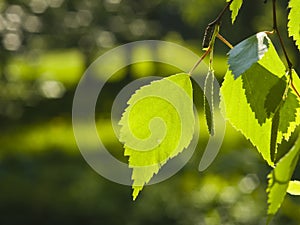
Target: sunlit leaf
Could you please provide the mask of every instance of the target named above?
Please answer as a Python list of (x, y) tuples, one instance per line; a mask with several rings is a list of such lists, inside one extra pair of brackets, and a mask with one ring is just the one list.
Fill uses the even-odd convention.
[(296, 95), (295, 96), (292, 92), (290, 88), (287, 95), (287, 96), (281, 108), (280, 113), (280, 117), (281, 117), (279, 125), (279, 130), (284, 136), (287, 140), (293, 131), (294, 131), (295, 127), (299, 125), (299, 106), (300, 108), (299, 100)]
[(288, 186), (287, 193), (291, 194), (292, 195), (300, 195), (300, 181), (294, 180), (295, 181), (290, 181)]
[(258, 122), (253, 111), (248, 103), (244, 88), (243, 87), (243, 83), (241, 77), (235, 80), (230, 70), (225, 74), (225, 79), (222, 86), (221, 91), (222, 110), (223, 114), (226, 118), (236, 130), (240, 131), (244, 136), (252, 142), (252, 143), (262, 155), (264, 159), (269, 163), (267, 164), (273, 165), (270, 155), (271, 123), (271, 119), (266, 119), (266, 122), (261, 125)]
[(291, 177), (298, 161), (300, 149), (300, 135), (294, 146), (278, 163), (275, 168), (268, 176), (269, 179), (267, 193), (268, 191), (268, 204), (269, 202), (268, 213), (269, 215), (273, 215), (277, 212), (283, 201), (287, 191)]
[(133, 198), (135, 199), (145, 184), (149, 182), (153, 175), (157, 173), (162, 165), (163, 165), (171, 158), (179, 154), (184, 148), (188, 147), (193, 135), (195, 122), (194, 117), (193, 110), (192, 87), (189, 74), (178, 74), (153, 82), (149, 85), (143, 86), (132, 96), (128, 102), (128, 106), (125, 111), (120, 121), (121, 128), (120, 133), (120, 141), (124, 143), (125, 155), (129, 157), (129, 167), (133, 169), (132, 175), (133, 183)]
[(232, 49), (230, 50), (229, 54), (228, 65), (229, 63), (229, 68), (232, 72), (236, 80), (236, 78), (237, 78), (247, 70), (255, 63), (261, 59), (262, 59), (266, 52), (268, 51), (270, 43), (270, 40), (264, 32), (261, 32), (254, 35), (241, 42)]
[[(232, 25), (235, 22), (236, 18), (238, 15), (240, 9), (243, 3), (243, 0), (235, 0), (231, 3), (230, 8), (231, 12), (232, 11), (231, 17), (232, 21)], [(227, 0), (228, 3), (231, 0)]]
[[(284, 138), (287, 142), (294, 131), (295, 131), (296, 127), (300, 125), (300, 99), (297, 95), (296, 91), (290, 87), (285, 94), (284, 98), (280, 107), (280, 118), (278, 130), (278, 138), (276, 142), (281, 143)], [(280, 72), (280, 67), (279, 58), (277, 54), (278, 60), (273, 60), (277, 64), (271, 64), (273, 58), (269, 57), (272, 52), (273, 47), (271, 46), (269, 51), (261, 61), (260, 59), (260, 64), (265, 66), (271, 71), (276, 74), (276, 71)], [(274, 96), (266, 100), (270, 102), (268, 104), (276, 104), (279, 100), (277, 95), (282, 95), (281, 92), (283, 89), (283, 84), (278, 84), (272, 88), (269, 94)], [(300, 87), (300, 80), (295, 70), (292, 70), (293, 80), (293, 84), (299, 93)], [(282, 77), (280, 83), (284, 80), (286, 81), (285, 77)], [(269, 60), (270, 64), (265, 63)], [(265, 107), (268, 107), (267, 102)], [(275, 93), (277, 89), (277, 93)]]
[[(222, 111), (231, 124), (247, 138), (256, 147), (258, 151), (268, 163), (269, 165), (273, 165), (274, 157), (276, 150), (277, 144), (281, 143), (284, 137), (287, 141), (290, 136), (300, 122), (299, 101), (292, 89), (288, 89), (287, 97), (283, 96), (288, 82), (284, 78), (286, 72), (283, 64), (278, 56), (274, 47), (270, 41), (269, 46), (269, 51), (267, 51), (262, 59), (255, 63), (245, 72), (238, 79), (234, 79), (232, 72), (228, 70), (221, 89), (222, 99)], [(276, 110), (279, 110), (279, 114), (277, 114), (277, 119), (273, 120)], [(277, 108), (276, 104), (282, 105), (279, 109)], [(295, 74), (295, 82), (299, 81)], [(275, 95), (271, 92), (280, 92)], [(275, 133), (276, 126), (279, 130)]]
[[(300, 98), (296, 96), (298, 95), (297, 94), (294, 89), (289, 89), (288, 93), (280, 112), (281, 113), (280, 118), (281, 116), (279, 127), (279, 131), (282, 135), (285, 140), (288, 140), (291, 135), (294, 131), (296, 127), (300, 125)], [(295, 70), (292, 71), (293, 77), (293, 83), (298, 92), (299, 92), (300, 88), (300, 80)], [(294, 120), (291, 118), (295, 118)]]
[(293, 38), (297, 45), (299, 50), (300, 50), (300, 12), (299, 10), (300, 0), (290, 0), (289, 3), (290, 12), (288, 17), (289, 21), (288, 24), (288, 28), (289, 36)]

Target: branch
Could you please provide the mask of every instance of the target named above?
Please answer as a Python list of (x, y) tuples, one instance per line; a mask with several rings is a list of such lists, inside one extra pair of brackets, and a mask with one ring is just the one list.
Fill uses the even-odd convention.
[(292, 88), (295, 92), (300, 99), (300, 95), (298, 91), (294, 85), (292, 81), (291, 83), (291, 86)]
[[(211, 43), (211, 39), (216, 37), (214, 37), (213, 38), (215, 31), (215, 27), (218, 26), (219, 26), (224, 14), (226, 11), (230, 6), (233, 1), (234, 0), (230, 0), (219, 14), (215, 20), (208, 24), (208, 25), (205, 32), (204, 39), (202, 45), (205, 50), (206, 48), (206, 51), (200, 58), (193, 67), (190, 71), (189, 74), (191, 75), (197, 67), (207, 55), (211, 52), (213, 47), (210, 45), (214, 45)], [(229, 44), (228, 46), (232, 46), (224, 39), (226, 41), (223, 43)], [(220, 36), (218, 36), (218, 32), (217, 30), (217, 35), (220, 39)]]
[(221, 21), (223, 16), (226, 11), (230, 6), (233, 1), (234, 0), (230, 0), (227, 4), (223, 9), (215, 20), (208, 24), (208, 26), (213, 26), (221, 23), (219, 22)]
[(217, 36), (218, 39), (219, 37), (219, 41), (220, 40), (231, 49), (233, 48), (232, 44), (229, 43), (223, 36), (218, 33)]
[(285, 58), (287, 62), (288, 68), (291, 75), (292, 68), (293, 66), (290, 60), (285, 47), (284, 44), (283, 40), (277, 25), (277, 21), (276, 4), (276, 0), (273, 0), (273, 28), (279, 39), (281, 47), (283, 51)]
[(210, 52), (211, 51), (211, 47), (209, 47), (206, 51), (195, 64), (190, 71), (189, 73), (190, 77), (191, 75), (195, 70), (198, 66), (203, 60)]
[[(291, 85), (292, 89), (296, 92), (297, 96), (300, 97), (300, 95), (293, 83), (292, 72), (293, 65), (291, 61), (290, 60), (285, 47), (284, 44), (284, 43), (279, 30), (278, 28), (277, 21), (276, 4), (276, 0), (273, 0), (273, 28), (279, 39), (281, 47), (283, 51), (288, 67), (288, 69), (291, 81)], [(300, 78), (300, 77), (298, 74), (299, 78)]]

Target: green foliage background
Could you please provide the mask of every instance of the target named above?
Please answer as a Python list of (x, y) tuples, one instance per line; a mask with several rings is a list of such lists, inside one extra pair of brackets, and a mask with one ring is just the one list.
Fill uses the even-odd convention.
[[(267, 210), (265, 190), (267, 186), (266, 176), (270, 171), (253, 147), (238, 133), (228, 126), (227, 132), (221, 152), (211, 167), (203, 173), (197, 172), (198, 163), (208, 138), (206, 134), (201, 134), (197, 152), (192, 161), (176, 176), (160, 184), (153, 186), (147, 186), (137, 202), (132, 202), (130, 188), (109, 182), (94, 172), (85, 162), (76, 146), (72, 131), (71, 116), (72, 99), (76, 85), (87, 66), (102, 53), (118, 45), (142, 39), (155, 39), (173, 41), (188, 47), (200, 54), (202, 37), (206, 26), (224, 6), (224, 0), (205, 1), (201, 0), (155, 0), (151, 1), (117, 0), (22, 0), (1, 0), (0, 5), (0, 127), (0, 214), (1, 224), (112, 224), (181, 224), (264, 224)], [(114, 135), (110, 123), (110, 110), (113, 99), (123, 86), (138, 77), (150, 75), (171, 74), (177, 71), (164, 65), (138, 64), (122, 70), (106, 85), (100, 98), (97, 110), (99, 132), (103, 141), (113, 154), (125, 161), (122, 157), (123, 148)], [(229, 12), (223, 22), (221, 32), (233, 45), (260, 30), (272, 30), (272, 15), (270, 2), (264, 5), (262, 0), (244, 1), (241, 13), (232, 27)], [(299, 207), (300, 202), (298, 198), (288, 196), (272, 224), (298, 224), (300, 220)], [(216, 42), (215, 73), (221, 81), (226, 71), (226, 54), (229, 50), (222, 43)], [(284, 32), (288, 49), (296, 68), (300, 68), (299, 54), (291, 41)], [(285, 31), (287, 14), (287, 2), (280, 0), (279, 28)], [(199, 106), (200, 115), (203, 98), (195, 99)]]

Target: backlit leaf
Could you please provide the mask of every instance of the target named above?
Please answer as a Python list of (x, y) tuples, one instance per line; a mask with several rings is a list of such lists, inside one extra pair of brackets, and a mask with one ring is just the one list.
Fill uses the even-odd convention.
[(295, 181), (290, 181), (288, 186), (287, 193), (288, 193), (292, 195), (300, 195), (300, 181), (293, 180)]
[(289, 3), (290, 12), (288, 17), (289, 21), (288, 24), (288, 28), (289, 36), (293, 38), (297, 45), (299, 50), (300, 50), (300, 13), (299, 8), (300, 4), (300, 0), (290, 0)]
[(176, 156), (187, 147), (191, 141), (193, 136), (195, 123), (193, 110), (192, 87), (189, 74), (178, 74), (153, 82), (149, 85), (143, 86), (133, 94), (128, 102), (128, 106), (122, 116), (120, 123), (121, 127), (120, 134), (120, 141), (124, 143), (125, 152), (124, 155), (129, 157), (129, 167), (133, 169), (132, 175), (133, 183), (133, 198), (135, 199), (145, 184), (149, 182), (153, 175), (157, 173), (162, 165), (163, 165), (171, 158)]
[[(231, 3), (230, 8), (231, 12), (232, 11), (231, 17), (232, 21), (232, 25), (234, 23), (241, 7), (243, 3), (243, 0), (235, 0)], [(229, 0), (226, 1), (229, 2)]]
[(273, 165), (270, 154), (271, 127), (271, 119), (267, 119), (261, 126), (258, 122), (253, 111), (248, 103), (244, 88), (243, 87), (243, 83), (241, 78), (234, 80), (232, 73), (228, 70), (225, 76), (225, 79), (221, 88), (221, 109), (223, 114), (226, 118), (236, 130), (240, 131), (257, 149), (269, 165)]
[[(286, 73), (284, 65), (278, 56), (274, 47), (270, 41), (269, 46), (269, 51), (267, 51), (262, 59), (255, 63), (248, 69), (239, 78), (235, 79), (231, 71), (229, 69), (226, 75), (221, 90), (222, 111), (227, 120), (250, 141), (256, 147), (258, 151), (268, 163), (270, 165), (274, 164), (274, 159), (271, 155), (275, 155), (277, 144), (280, 144), (284, 137), (287, 141), (300, 122), (299, 101), (291, 87), (288, 91), (287, 97), (283, 98), (284, 93), (283, 89), (287, 86), (287, 82), (284, 77)], [(280, 104), (279, 115), (279, 124), (277, 119), (273, 120), (274, 115), (277, 109), (276, 104)], [(270, 93), (276, 91), (281, 92), (276, 96), (270, 97)], [(294, 74), (294, 82), (298, 84), (299, 78)], [(276, 126), (278, 128), (277, 135), (275, 131)], [(272, 130), (272, 121), (275, 122)]]
[(300, 108), (299, 100), (295, 94), (293, 94), (291, 89), (289, 89), (287, 96), (287, 97), (283, 103), (283, 104), (280, 111), (280, 117), (281, 117), (279, 125), (279, 130), (284, 136), (287, 141), (291, 134), (299, 124), (300, 123), (299, 118)]
[(269, 202), (268, 213), (269, 215), (273, 215), (277, 212), (283, 201), (287, 191), (291, 177), (293, 173), (299, 158), (300, 146), (300, 135), (294, 146), (278, 163), (274, 169), (268, 176), (269, 179), (267, 193), (268, 191), (268, 204)]
[[(298, 95), (297, 94), (294, 89), (289, 89), (288, 94), (287, 92), (287, 97), (284, 102), (280, 112), (280, 116), (279, 131), (284, 139), (288, 141), (289, 138), (296, 128), (296, 127), (300, 125), (300, 98), (296, 96)], [(300, 80), (295, 70), (292, 71), (293, 77), (293, 83), (298, 92), (299, 92), (300, 88)]]

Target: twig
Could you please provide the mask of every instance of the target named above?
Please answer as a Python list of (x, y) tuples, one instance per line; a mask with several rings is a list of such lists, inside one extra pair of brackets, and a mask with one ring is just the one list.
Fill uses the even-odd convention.
[(300, 95), (293, 83), (294, 82), (291, 82), (291, 86), (292, 88), (295, 92), (300, 99)]
[[(292, 71), (293, 65), (288, 56), (286, 49), (284, 45), (284, 43), (279, 30), (278, 27), (277, 23), (276, 0), (273, 0), (273, 28), (279, 39), (281, 47), (283, 51), (288, 67), (288, 71), (290, 76), (291, 82), (291, 86), (292, 88), (295, 92), (300, 99), (300, 95), (293, 83)], [(300, 78), (299, 74), (298, 77)]]
[(221, 41), (231, 49), (234, 47), (223, 37), (223, 36), (218, 33), (217, 36)]
[[(233, 1), (234, 0), (230, 0), (219, 14), (215, 20), (208, 24), (208, 27), (214, 27), (219, 25), (223, 16), (226, 11), (230, 6)], [(211, 52), (212, 48), (211, 44), (210, 44), (207, 49), (206, 51), (195, 64), (190, 71), (189, 74), (190, 75), (194, 72), (197, 67), (210, 52)]]
[(284, 45), (284, 43), (279, 30), (277, 24), (277, 19), (276, 4), (276, 0), (273, 0), (273, 28), (277, 35), (279, 39), (281, 47), (285, 56), (287, 63), (290, 74), (291, 74), (292, 68), (293, 66), (288, 56), (286, 49)]
[(234, 0), (230, 0), (220, 13), (215, 20), (208, 24), (208, 26), (212, 26), (220, 23), (221, 20), (223, 16), (226, 11), (230, 6), (233, 1)]
[(203, 60), (210, 52), (211, 51), (211, 47), (209, 47), (206, 51), (195, 64), (190, 71), (189, 73), (190, 77), (192, 74), (198, 66)]

